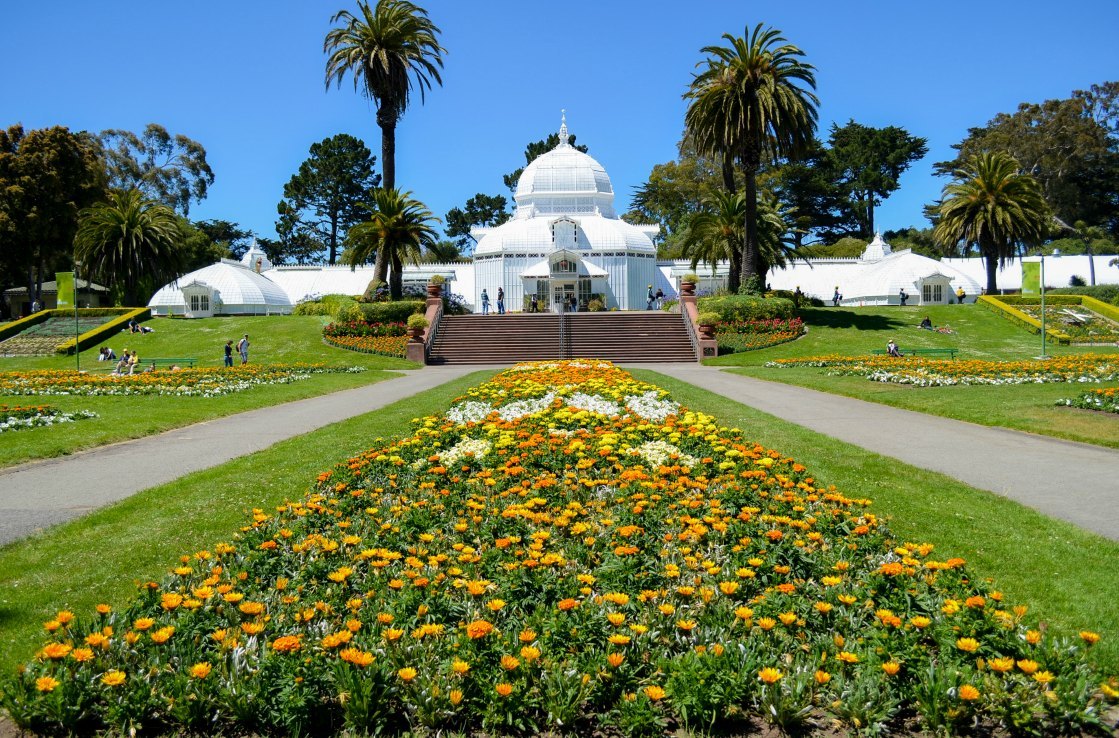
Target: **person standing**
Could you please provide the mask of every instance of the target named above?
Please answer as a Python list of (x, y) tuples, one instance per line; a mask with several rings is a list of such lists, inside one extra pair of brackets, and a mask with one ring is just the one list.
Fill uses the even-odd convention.
[(962, 286), (957, 289), (956, 293), (957, 301), (960, 305), (965, 303), (966, 293), (962, 287)]
[(655, 294), (653, 290), (653, 285), (648, 285), (647, 302), (647, 310), (651, 310), (653, 307), (655, 299)]
[(655, 295), (656, 302), (656, 306), (658, 310), (663, 309), (663, 304), (665, 296), (662, 289), (658, 288)]
[(839, 304), (842, 298), (842, 296), (839, 291), (839, 287), (836, 286), (833, 296), (833, 307), (838, 307)]
[(490, 299), (486, 289), (484, 287), (481, 293), (482, 313), (484, 315), (488, 315), (490, 307)]
[(539, 301), (538, 296), (535, 292), (531, 295), (530, 306), (530, 312), (535, 313), (539, 312)]
[(578, 312), (578, 301), (575, 295), (573, 293), (570, 297), (570, 308), (572, 313)]
[(248, 362), (248, 354), (250, 343), (248, 334), (244, 334), (243, 338), (237, 343), (237, 350), (240, 356), (242, 365), (247, 364)]
[(908, 296), (904, 289), (905, 288), (901, 288), (899, 294), (899, 300), (901, 306), (906, 306), (906, 301), (907, 303)]
[(232, 356), (233, 352), (233, 341), (228, 339), (224, 347), (224, 367), (233, 367), (233, 360)]
[(499, 287), (497, 294), (497, 313), (502, 316), (505, 312), (505, 308), (504, 304), (505, 298), (503, 287)]

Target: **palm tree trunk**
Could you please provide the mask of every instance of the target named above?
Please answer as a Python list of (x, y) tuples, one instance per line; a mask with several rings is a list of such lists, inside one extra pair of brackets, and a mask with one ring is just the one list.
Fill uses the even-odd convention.
[(402, 277), (403, 267), (402, 260), (399, 254), (393, 253), (391, 257), (391, 263), (392, 267), (389, 282), (391, 300), (397, 301), (402, 299)]
[[(741, 282), (741, 254), (737, 248), (731, 247), (730, 252), (728, 278), (728, 289), (733, 293), (737, 293)], [(724, 190), (733, 195), (736, 191), (736, 184), (734, 179), (733, 154), (729, 152), (724, 152), (722, 160), (722, 174)]]
[(986, 294), (993, 295), (997, 293), (997, 280), (998, 258), (993, 249), (983, 249), (987, 273), (987, 279)]
[(758, 161), (759, 157), (755, 155), (745, 157), (743, 162), (746, 170), (745, 185), (745, 218), (744, 239), (742, 259), (742, 280), (748, 280), (752, 277), (760, 277), (760, 256), (758, 246), (757, 221), (757, 183)]
[(377, 122), (382, 132), (382, 178), (381, 187), (385, 189), (395, 189), (395, 138), (396, 116), (389, 112), (387, 105), (382, 105), (377, 114)]

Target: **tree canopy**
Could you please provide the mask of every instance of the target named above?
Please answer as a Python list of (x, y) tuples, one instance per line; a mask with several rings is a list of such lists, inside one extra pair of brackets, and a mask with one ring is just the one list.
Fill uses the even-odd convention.
[(361, 204), (368, 200), (381, 179), (374, 171), (376, 159), (362, 141), (347, 134), (338, 134), (310, 146), (310, 154), (284, 187), (284, 198), (277, 206), (279, 218), (275, 227), (282, 243), (292, 248), (293, 254), (314, 243), (325, 244), (330, 265), (336, 263), (339, 246), (344, 240), (349, 229), (365, 217)]
[(188, 215), (191, 202), (205, 199), (209, 186), (213, 184), (215, 177), (206, 159), (206, 152), (201, 144), (181, 134), (171, 135), (161, 124), (149, 123), (140, 135), (125, 130), (113, 129), (102, 131), (99, 137), (102, 148), (109, 185), (118, 190), (138, 189), (148, 198), (167, 205), (183, 215)]
[(403, 293), (403, 262), (407, 260), (418, 264), (423, 257), (424, 249), (435, 245), (437, 236), (434, 225), (440, 221), (421, 202), (411, 197), (411, 192), (380, 188), (373, 191), (370, 201), (363, 206), (368, 214), (368, 219), (352, 227), (347, 238), (346, 262), (353, 268), (376, 257), (377, 261), (392, 264), (389, 282), (391, 300), (400, 300)]
[(454, 241), (460, 251), (472, 246), (477, 242), (469, 231), (476, 226), (497, 226), (508, 221), (511, 215), (507, 209), (507, 199), (502, 195), (488, 195), (478, 193), (466, 201), (464, 208), (453, 208), (446, 214), (444, 231), (446, 236)]

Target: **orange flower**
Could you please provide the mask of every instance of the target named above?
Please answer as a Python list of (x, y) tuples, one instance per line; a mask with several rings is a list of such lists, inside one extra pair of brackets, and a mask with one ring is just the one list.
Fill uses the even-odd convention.
[(1053, 681), (1054, 677), (1049, 671), (1040, 671), (1032, 675), (1032, 678), (1037, 682), (1041, 684), (1046, 685)]
[(484, 637), (494, 631), (494, 626), (486, 620), (477, 620), (470, 623), (466, 626), (466, 631), (469, 638), (477, 640)]
[(557, 603), (557, 608), (561, 611), (567, 611), (572, 609), (578, 606), (578, 601), (572, 598), (566, 598)]
[(126, 679), (126, 675), (124, 672), (116, 670), (110, 670), (102, 676), (101, 681), (106, 685), (112, 687), (122, 685)]
[(931, 624), (931, 619), (927, 617), (923, 616), (915, 616), (910, 619), (910, 623), (917, 629), (922, 629), (926, 627)]
[(520, 641), (525, 643), (529, 643), (533, 641), (537, 638), (537, 634), (534, 630), (525, 628), (520, 633), (518, 637)]
[(616, 653), (610, 653), (607, 657), (608, 664), (613, 668), (618, 668), (625, 660), (624, 654), (614, 652)]
[(205, 679), (212, 672), (212, 665), (206, 662), (200, 662), (193, 665), (190, 669), (191, 676), (196, 679)]
[(291, 635), (286, 636), (282, 636), (274, 640), (271, 645), (272, 650), (281, 653), (291, 653), (300, 650), (302, 646), (301, 641), (299, 636)]
[(785, 674), (777, 669), (769, 667), (761, 669), (758, 673), (758, 678), (763, 682), (767, 684), (773, 684), (782, 679)]
[(401, 669), (397, 672), (397, 676), (406, 683), (408, 683), (414, 680), (418, 673), (416, 669), (410, 667), (406, 667)]
[(519, 660), (512, 656), (508, 655), (503, 655), (500, 660), (500, 664), (502, 668), (508, 671), (516, 669), (520, 664)]
[(890, 676), (896, 676), (900, 670), (900, 665), (898, 662), (890, 661), (882, 664), (881, 667), (884, 672)]
[(1032, 675), (1038, 670), (1039, 666), (1036, 661), (1026, 659), (1017, 661), (1018, 668), (1024, 673), (1028, 675)]
[(1013, 669), (1014, 665), (1014, 659), (1007, 657), (1001, 657), (999, 658), (993, 658), (988, 661), (988, 664), (992, 671), (999, 673), (1004, 673)]
[(664, 689), (655, 685), (645, 686), (643, 691), (647, 698), (655, 702), (662, 699), (667, 695)]
[(1079, 631), (1079, 636), (1085, 644), (1090, 646), (1096, 644), (1100, 639), (1100, 635), (1097, 633), (1089, 631)]
[(448, 695), (448, 699), (453, 706), (457, 706), (463, 701), (464, 695), (462, 691), (457, 689), (452, 689)]
[(153, 618), (139, 618), (134, 622), (133, 626), (136, 630), (143, 631), (151, 628), (155, 622)]
[(854, 664), (859, 663), (860, 659), (857, 655), (846, 651), (842, 651), (835, 657), (843, 663)]
[(973, 653), (978, 650), (979, 644), (977, 640), (972, 638), (959, 638), (956, 642), (956, 647), (960, 650), (969, 653)]
[(167, 626), (154, 631), (151, 635), (152, 641), (157, 644), (162, 644), (168, 641), (175, 632), (175, 628), (172, 626)]
[(822, 685), (827, 683), (831, 680), (832, 676), (828, 672), (821, 670), (817, 670), (814, 675), (814, 679), (818, 685)]
[(470, 666), (467, 662), (457, 658), (452, 665), (452, 670), (454, 674), (461, 676), (469, 672)]
[(50, 677), (41, 677), (36, 680), (36, 689), (40, 692), (52, 692), (60, 683), (60, 682)]
[(974, 701), (979, 699), (981, 695), (978, 689), (971, 685), (964, 685), (959, 688), (958, 695), (959, 699), (966, 701)]
[(70, 653), (72, 647), (66, 644), (60, 643), (48, 643), (40, 652), (40, 657), (48, 659), (57, 660), (64, 658)]
[(495, 688), (496, 693), (502, 698), (507, 697), (513, 692), (513, 686), (508, 683), (503, 682), (496, 685)]
[(71, 651), (70, 655), (75, 661), (84, 662), (92, 660), (95, 656), (91, 648), (78, 648)]
[(365, 652), (357, 648), (350, 647), (340, 651), (339, 656), (342, 660), (355, 666), (362, 667), (368, 666), (374, 662), (375, 658), (373, 653)]
[(540, 657), (541, 653), (540, 649), (532, 646), (525, 646), (520, 649), (520, 654), (526, 663), (532, 663)]

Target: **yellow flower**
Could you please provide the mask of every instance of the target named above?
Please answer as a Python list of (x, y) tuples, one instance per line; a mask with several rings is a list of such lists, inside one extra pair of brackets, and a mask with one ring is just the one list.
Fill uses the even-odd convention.
[(860, 659), (857, 655), (846, 651), (842, 651), (835, 657), (843, 663), (854, 664), (859, 663)]
[(486, 604), (487, 608), (494, 612), (501, 610), (505, 606), (506, 602), (500, 599), (493, 599)]
[(775, 627), (776, 621), (772, 618), (766, 617), (762, 617), (757, 620), (757, 624), (762, 630), (766, 631), (770, 630)]
[(969, 653), (973, 653), (978, 650), (979, 646), (978, 641), (972, 638), (959, 638), (956, 642), (956, 647), (960, 650)]
[(78, 648), (71, 651), (70, 655), (75, 661), (84, 662), (92, 660), (95, 656), (91, 648)]
[(696, 627), (696, 622), (692, 620), (682, 619), (683, 620), (678, 620), (676, 624), (679, 629), (689, 632)]
[(616, 627), (622, 625), (625, 620), (625, 615), (621, 613), (607, 613), (607, 619), (612, 625)]
[(519, 660), (512, 656), (508, 655), (502, 655), (500, 662), (502, 668), (508, 671), (516, 669), (520, 664)]
[(454, 674), (461, 676), (469, 672), (470, 666), (467, 662), (457, 658), (452, 664), (452, 670)]
[(796, 622), (797, 618), (796, 614), (792, 612), (785, 612), (778, 615), (779, 620), (785, 625), (787, 626), (791, 625)]
[(607, 637), (607, 641), (614, 645), (628, 645), (632, 640), (630, 636), (628, 636), (617, 634), (613, 634)]
[(513, 687), (511, 684), (502, 682), (496, 685), (495, 688), (496, 693), (501, 697), (508, 697), (513, 691)]
[(529, 643), (535, 640), (537, 636), (536, 632), (534, 630), (526, 628), (520, 632), (518, 637), (520, 641), (525, 643)]
[(520, 649), (520, 654), (526, 663), (532, 663), (540, 657), (541, 653), (540, 649), (532, 646), (525, 646)]
[(816, 683), (822, 685), (827, 683), (831, 680), (832, 676), (828, 672), (821, 670), (817, 670), (814, 675), (814, 679)]
[(452, 705), (457, 706), (463, 701), (464, 695), (462, 691), (458, 689), (452, 689), (448, 695), (448, 699)]
[(1032, 675), (1038, 670), (1039, 666), (1036, 661), (1026, 659), (1017, 661), (1018, 668), (1024, 673), (1028, 675)]
[(826, 602), (816, 602), (814, 605), (814, 609), (816, 609), (819, 613), (824, 614), (830, 613), (833, 608), (833, 604)]
[(151, 628), (155, 622), (153, 618), (139, 618), (134, 622), (133, 626), (136, 630), (143, 631)]
[(882, 664), (881, 667), (886, 674), (890, 676), (895, 676), (900, 670), (900, 665), (898, 662), (890, 661)]
[(1039, 683), (1044, 685), (1053, 681), (1054, 677), (1049, 671), (1040, 671), (1032, 675), (1032, 678)]
[(291, 653), (300, 650), (302, 644), (299, 636), (290, 635), (288, 636), (282, 636), (274, 640), (271, 645), (272, 650), (281, 653)]
[(645, 686), (643, 691), (647, 698), (655, 702), (662, 699), (667, 695), (664, 689), (655, 685)]
[(41, 677), (37, 679), (35, 684), (38, 692), (51, 692), (61, 683), (50, 677)]
[(958, 695), (961, 700), (966, 701), (974, 701), (980, 698), (980, 693), (978, 689), (971, 685), (964, 685), (959, 688)]
[(47, 659), (58, 660), (66, 657), (72, 649), (70, 645), (59, 643), (49, 643), (40, 652), (40, 656)]
[(618, 653), (610, 653), (607, 657), (608, 664), (613, 668), (618, 668), (625, 660), (624, 654)]
[(923, 616), (915, 616), (910, 619), (910, 623), (917, 629), (922, 629), (926, 627), (931, 624), (931, 619), (927, 617)]
[(122, 685), (126, 679), (126, 675), (124, 672), (116, 670), (110, 670), (103, 675), (101, 679), (102, 683), (110, 687)]
[(404, 629), (390, 628), (385, 630), (383, 634), (385, 639), (390, 642), (394, 642), (400, 639), (404, 633)]
[(469, 638), (474, 639), (479, 639), (493, 632), (494, 626), (486, 620), (477, 620), (470, 623), (466, 626), (466, 632)]
[(172, 626), (167, 626), (154, 631), (151, 635), (152, 641), (157, 644), (162, 644), (168, 641), (175, 632), (175, 628)]
[(785, 674), (777, 669), (769, 667), (761, 669), (758, 673), (758, 678), (763, 682), (767, 684), (773, 684), (782, 679)]
[(750, 607), (741, 606), (735, 609), (735, 616), (740, 619), (745, 620), (752, 618), (754, 612)]
[(1013, 669), (1014, 665), (1014, 659), (1009, 657), (1001, 657), (997, 658), (993, 658), (988, 661), (988, 665), (995, 673), (1004, 673)]
[(1090, 646), (1096, 644), (1100, 639), (1100, 635), (1097, 633), (1089, 631), (1079, 631), (1079, 636), (1085, 644)]
[(1029, 630), (1026, 634), (1025, 638), (1027, 642), (1031, 645), (1037, 645), (1040, 641), (1042, 636), (1040, 632), (1035, 630)]
[(357, 648), (350, 647), (339, 651), (339, 657), (344, 661), (359, 667), (364, 667), (373, 663), (376, 657), (371, 653), (362, 651)]
[(411, 667), (406, 667), (401, 669), (397, 672), (397, 676), (406, 683), (413, 681), (417, 675), (417, 670)]
[(200, 679), (205, 679), (212, 672), (212, 665), (206, 662), (200, 662), (193, 665), (190, 669), (190, 673), (193, 678)]

